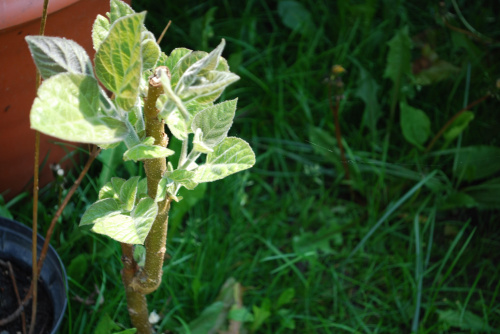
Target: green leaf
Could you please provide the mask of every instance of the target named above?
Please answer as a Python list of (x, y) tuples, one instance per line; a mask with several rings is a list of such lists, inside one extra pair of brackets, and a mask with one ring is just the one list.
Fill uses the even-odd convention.
[(437, 60), (432, 66), (419, 72), (419, 73), (415, 75), (415, 83), (419, 85), (429, 85), (443, 80), (460, 71), (460, 69), (448, 62), (441, 60)]
[(222, 39), (221, 43), (211, 52), (203, 58), (197, 61), (186, 69), (180, 78), (176, 88), (175, 92), (180, 95), (187, 89), (194, 84), (198, 76), (203, 74), (209, 71), (215, 70), (218, 64), (219, 58), (221, 55), (225, 45), (225, 41), (226, 40)]
[(203, 144), (210, 148), (212, 148), (226, 138), (229, 130), (232, 125), (236, 109), (237, 99), (220, 103), (200, 111), (193, 119), (191, 126), (192, 131), (195, 132), (198, 128), (202, 130), (203, 134)]
[(120, 328), (110, 317), (106, 312), (104, 315), (102, 315), (99, 321), (95, 330), (94, 334), (107, 334), (114, 333), (111, 331), (117, 330), (121, 329)]
[(30, 115), (31, 127), (45, 134), (69, 141), (99, 144), (114, 143), (123, 140), (128, 133), (125, 123), (107, 116), (100, 112), (99, 87), (95, 78), (86, 75), (71, 73), (62, 73), (45, 80), (38, 90), (38, 95), (33, 104)]
[(314, 31), (314, 25), (311, 13), (298, 1), (279, 1), (278, 4), (278, 13), (284, 25), (292, 30), (297, 31), (303, 35), (307, 35)]
[(107, 14), (110, 19), (111, 23), (113, 23), (119, 19), (119, 18), (132, 14), (136, 13), (135, 12), (129, 5), (122, 1), (118, 0), (111, 0), (110, 5), (110, 12), (108, 13)]
[(118, 177), (115, 177), (111, 178), (111, 184), (114, 192), (117, 194), (118, 198), (122, 187), (126, 181), (127, 180)]
[(117, 241), (130, 244), (143, 244), (150, 230), (158, 211), (157, 205), (151, 198), (147, 197), (140, 200), (139, 202), (132, 212), (130, 216), (122, 214), (104, 217), (95, 221), (92, 231), (101, 234), (106, 235)]
[(376, 139), (377, 127), (377, 122), (380, 117), (381, 113), (378, 97), (377, 93), (379, 89), (379, 86), (373, 77), (370, 72), (369, 72), (358, 64), (359, 70), (360, 70), (359, 85), (355, 92), (356, 96), (363, 100), (365, 107), (363, 115), (363, 125), (368, 127), (372, 135), (372, 139)]
[(182, 115), (180, 111), (176, 110), (174, 110), (174, 111), (170, 113), (165, 121), (169, 129), (174, 136), (181, 141), (186, 139), (188, 137), (189, 131), (185, 119)]
[[(193, 51), (186, 53), (180, 52), (185, 54), (174, 64), (176, 65), (172, 68), (168, 67), (171, 71), (171, 81), (172, 89), (177, 90), (177, 86), (180, 79), (188, 68), (208, 55), (208, 53), (203, 51)], [(169, 56), (168, 63), (171, 59), (172, 62), (176, 59), (172, 59)], [(180, 49), (183, 50), (188, 50), (186, 49)]]
[(112, 24), (108, 35), (99, 48), (95, 57), (95, 67), (97, 76), (105, 87), (115, 94), (115, 100), (119, 106), (125, 110), (130, 110), (136, 102), (138, 95), (142, 67), (141, 48), (141, 28), (143, 24), (145, 13), (139, 13), (120, 18)]
[(47, 79), (57, 74), (66, 72), (84, 74), (90, 76), (94, 76), (91, 60), (84, 49), (74, 41), (63, 38), (42, 36), (27, 36), (25, 37), (35, 63), (43, 78)]
[(462, 133), (468, 125), (474, 118), (474, 114), (473, 113), (469, 111), (465, 111), (465, 112), (455, 119), (455, 120), (451, 125), (448, 130), (444, 133), (443, 137), (448, 141), (452, 141)]
[(411, 54), (412, 42), (409, 35), (409, 30), (407, 26), (396, 32), (395, 36), (387, 43), (389, 47), (387, 58), (387, 65), (383, 77), (390, 78), (394, 83), (399, 85), (401, 78), (405, 76), (411, 76)]
[(139, 176), (135, 176), (126, 181), (122, 186), (120, 190), (119, 196), (122, 203), (122, 209), (126, 211), (130, 211), (133, 209), (136, 199), (137, 194), (138, 182), (140, 178)]
[(195, 99), (200, 103), (205, 103), (210, 102), (217, 98), (222, 92), (224, 88), (235, 81), (239, 80), (239, 76), (230, 72), (210, 71), (186, 89), (180, 94), (181, 99), (185, 102)]
[(132, 212), (131, 216), (134, 220), (136, 226), (137, 232), (140, 237), (142, 241), (140, 242), (142, 245), (158, 213), (158, 208), (157, 204), (153, 199), (149, 197), (145, 197), (140, 200)]
[(99, 14), (98, 14), (96, 19), (94, 22), (92, 30), (92, 33), (93, 47), (96, 52), (99, 48), (102, 42), (107, 36), (109, 32), (111, 24), (107, 18)]
[(111, 198), (107, 198), (98, 201), (92, 204), (84, 213), (80, 222), (80, 226), (92, 224), (99, 220), (109, 216), (114, 216), (120, 214), (120, 208), (118, 203), (115, 199)]
[(400, 122), (403, 134), (406, 140), (412, 144), (420, 148), (424, 148), (422, 146), (427, 140), (430, 134), (430, 121), (427, 115), (421, 110), (410, 106), (402, 102), (400, 106), (401, 113)]
[(295, 295), (295, 289), (293, 288), (289, 288), (284, 291), (281, 294), (278, 300), (277, 307), (278, 308), (282, 308), (280, 307), (291, 302), (293, 299)]
[(175, 152), (162, 146), (154, 145), (154, 137), (147, 137), (139, 144), (131, 148), (124, 153), (123, 157), (124, 161), (131, 160), (137, 161), (142, 160), (160, 158), (164, 158), (173, 155)]
[(176, 170), (172, 172), (166, 171), (163, 177), (168, 179), (169, 180), (181, 185), (190, 190), (194, 189), (197, 185), (198, 184), (194, 181), (193, 181), (195, 173), (193, 171), (181, 170)]
[(500, 147), (490, 146), (469, 146), (461, 149), (458, 155), (458, 162), (457, 167), (454, 171), (454, 175), (458, 177), (464, 176), (467, 181), (473, 181), (486, 178), (493, 175), (499, 171), (500, 171)]
[(160, 48), (156, 42), (154, 35), (150, 31), (146, 31), (142, 33), (141, 51), (142, 55), (142, 64), (143, 66), (142, 71), (153, 68), (157, 62), (161, 52)]
[(89, 261), (89, 257), (91, 257), (87, 254), (79, 254), (71, 260), (70, 264), (67, 268), (68, 277), (69, 275), (73, 281), (80, 282), (88, 274), (87, 272)]
[(254, 321), (251, 327), (252, 332), (254, 332), (259, 329), (266, 320), (270, 317), (271, 313), (270, 308), (271, 310), (270, 301), (268, 298), (265, 298), (262, 303), (260, 307), (253, 305), (252, 310), (253, 308)]
[(228, 315), (228, 319), (243, 323), (244, 322), (253, 322), (254, 318), (252, 314), (247, 308), (243, 307), (238, 307), (235, 305), (233, 305)]
[(461, 208), (470, 208), (475, 207), (479, 204), (474, 200), (474, 198), (467, 194), (463, 192), (454, 192), (446, 197), (444, 202), (442, 206), (440, 206), (441, 211), (442, 210), (449, 210)]
[[(159, 62), (158, 66), (163, 65), (168, 67), (171, 73), (173, 73), (174, 68), (176, 68), (176, 66), (181, 59), (188, 54), (192, 52), (193, 51), (185, 48), (175, 48), (168, 57), (166, 57), (164, 61), (160, 62)], [(177, 79), (175, 83), (177, 83), (178, 79), (180, 78), (180, 74), (177, 74)]]
[(229, 175), (252, 167), (255, 163), (255, 155), (248, 143), (239, 138), (231, 137), (227, 137), (220, 143), (214, 147), (214, 151), (207, 155), (206, 163), (198, 167), (195, 171), (194, 181), (198, 183), (209, 182), (224, 178)]
[(437, 310), (439, 317), (439, 321), (445, 323), (449, 326), (453, 327), (457, 327), (463, 330), (468, 330), (489, 332), (493, 329), (484, 321), (484, 319), (476, 315), (469, 311), (462, 312), (457, 310)]

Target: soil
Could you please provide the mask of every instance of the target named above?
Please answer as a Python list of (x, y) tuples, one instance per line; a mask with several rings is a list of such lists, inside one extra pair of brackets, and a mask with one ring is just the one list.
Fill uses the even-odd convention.
[[(54, 311), (50, 297), (46, 289), (39, 280), (38, 290), (37, 312), (35, 330), (35, 334), (50, 334), (53, 326)], [(0, 320), (9, 315), (17, 308), (18, 304), (17, 298), (13, 286), (8, 267), (0, 266)], [(21, 301), (29, 290), (31, 282), (31, 268), (27, 268), (16, 263), (10, 260), (14, 273)], [(0, 326), (0, 334), (12, 334), (23, 333), (22, 324), (22, 316), (4, 326)], [(26, 322), (26, 334), (29, 330), (29, 325), (31, 318), (32, 303), (31, 300), (24, 310)]]

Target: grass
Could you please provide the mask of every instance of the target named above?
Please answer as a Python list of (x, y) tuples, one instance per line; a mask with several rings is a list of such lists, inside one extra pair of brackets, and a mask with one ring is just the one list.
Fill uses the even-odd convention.
[[(258, 333), (496, 333), (500, 327), (500, 270), (496, 259), (500, 244), (498, 206), (470, 205), (453, 197), (469, 186), (482, 184), (482, 179), (467, 180), (466, 174), (457, 172), (468, 163), (459, 152), (461, 147), (476, 145), (499, 146), (497, 100), (491, 98), (474, 109), (475, 118), (458, 138), (446, 145), (442, 139), (427, 156), (405, 140), (400, 126), (398, 102), (405, 98), (411, 106), (422, 109), (430, 119), (432, 136), (462, 107), (487, 93), (498, 76), (499, 29), (488, 5), (457, 2), (463, 16), (476, 29), (496, 41), (486, 44), (445, 27), (440, 18), (441, 9), (431, 1), (426, 5), (407, 2), (381, 1), (300, 2), (310, 15), (302, 14), (303, 25), (294, 28), (293, 14), (286, 25), (281, 5), (257, 0), (238, 3), (226, 1), (186, 1), (176, 6), (159, 1), (135, 0), (135, 10), (148, 10), (147, 25), (158, 37), (169, 19), (173, 22), (161, 45), (167, 53), (175, 46), (209, 50), (223, 37), (229, 42), (224, 54), (241, 80), (228, 89), (221, 100), (239, 97), (237, 118), (231, 132), (249, 141), (258, 158), (255, 168), (208, 186), (201, 199), (182, 216), (179, 208), (169, 236), (163, 281), (159, 291), (149, 297), (150, 307), (161, 315), (157, 332), (178, 333), (216, 301), (223, 283), (232, 276), (243, 286), (243, 304), (254, 317), (243, 326)], [(80, 215), (96, 197), (103, 165), (126, 178), (127, 168), (115, 166), (111, 157), (96, 163), (61, 220), (53, 242), (69, 271), (69, 307), (60, 333), (93, 333), (105, 314), (126, 328), (128, 321), (120, 274), (120, 248), (117, 243), (78, 227)], [(387, 65), (388, 42), (403, 26), (408, 26), (415, 45), (410, 54), (413, 62), (421, 56), (419, 41), (426, 41), (440, 57), (459, 68), (449, 79), (419, 88), (403, 77), (399, 95), (393, 96), (394, 83), (383, 75)], [(340, 121), (356, 197), (352, 200), (340, 161), (324, 80), (333, 64), (340, 64), (349, 71), (343, 77), (345, 97), (340, 104)], [(41, 222), (49, 221), (60, 196), (54, 184), (42, 191)], [(29, 198), (8, 207), (18, 221), (30, 223)], [(479, 156), (472, 164), (498, 166), (500, 155)], [(455, 16), (448, 23), (467, 30)], [(390, 132), (386, 158), (383, 151), (388, 128)], [(397, 101), (392, 125), (389, 109)], [(69, 185), (78, 170), (67, 176)], [(444, 10), (456, 12), (450, 2)], [(485, 179), (493, 181), (498, 171)]]

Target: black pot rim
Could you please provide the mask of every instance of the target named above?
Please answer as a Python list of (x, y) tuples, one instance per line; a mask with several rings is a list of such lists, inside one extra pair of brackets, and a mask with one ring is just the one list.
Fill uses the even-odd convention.
[[(67, 279), (65, 267), (55, 249), (50, 244), (40, 277), (50, 296), (54, 307), (54, 318), (52, 334), (56, 334), (63, 320), (67, 304)], [(31, 249), (32, 239), (32, 229), (16, 221), (2, 217), (0, 217), (0, 258), (11, 259), (18, 261), (27, 266), (31, 267), (32, 263), (32, 253)], [(38, 234), (37, 247), (39, 256), (44, 242), (44, 238)]]

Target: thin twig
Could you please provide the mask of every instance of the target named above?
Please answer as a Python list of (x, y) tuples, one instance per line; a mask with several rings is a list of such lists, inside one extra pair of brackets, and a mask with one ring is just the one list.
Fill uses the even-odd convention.
[[(9, 269), (10, 275), (12, 282), (15, 294), (17, 299), (18, 305), (21, 305), (22, 303), (17, 286), (16, 279), (14, 273), (14, 271), (10, 262), (8, 260), (7, 265)], [(22, 328), (23, 334), (26, 334), (26, 321), (25, 312), (23, 311), (21, 315), (22, 323)]]
[(424, 153), (428, 153), (435, 144), (436, 142), (443, 134), (453, 123), (458, 117), (466, 111), (472, 108), (478, 104), (482, 102), (492, 95), (489, 94), (489, 93), (474, 101), (458, 112), (451, 118), (448, 121), (440, 130), (434, 137), (427, 147)]
[[(49, 245), (53, 230), (57, 221), (65, 207), (68, 203), (72, 196), (87, 173), (92, 163), (101, 150), (94, 146), (94, 147), (87, 162), (79, 176), (69, 191), (61, 205), (55, 215), (48, 230), (38, 263), (38, 275), (36, 275), (37, 279), (40, 275)], [(0, 320), (0, 326), (3, 326), (11, 322), (17, 318), (21, 313), (23, 309), (29, 302), (32, 296), (33, 290), (33, 278), (31, 283), (30, 289), (28, 293), (24, 298), (22, 304), (10, 315)]]
[[(38, 201), (39, 179), (39, 162), (40, 140), (40, 133), (35, 130), (35, 143), (34, 166), (33, 204), (33, 215), (32, 238), (32, 281), (31, 285), (33, 289), (32, 315), (31, 318), (29, 334), (33, 334), (36, 322), (37, 304), (37, 279), (38, 275), (37, 260), (37, 221)], [(40, 37), (44, 35), (45, 27), (47, 19), (47, 12), (49, 0), (44, 0), (43, 9), (39, 33)], [(37, 68), (36, 75), (36, 91), (39, 87), (41, 82), (41, 75), (39, 70)]]
[(171, 24), (171, 20), (169, 20), (169, 21), (164, 29), (161, 34), (157, 42), (158, 46), (159, 45), (165, 34)]

